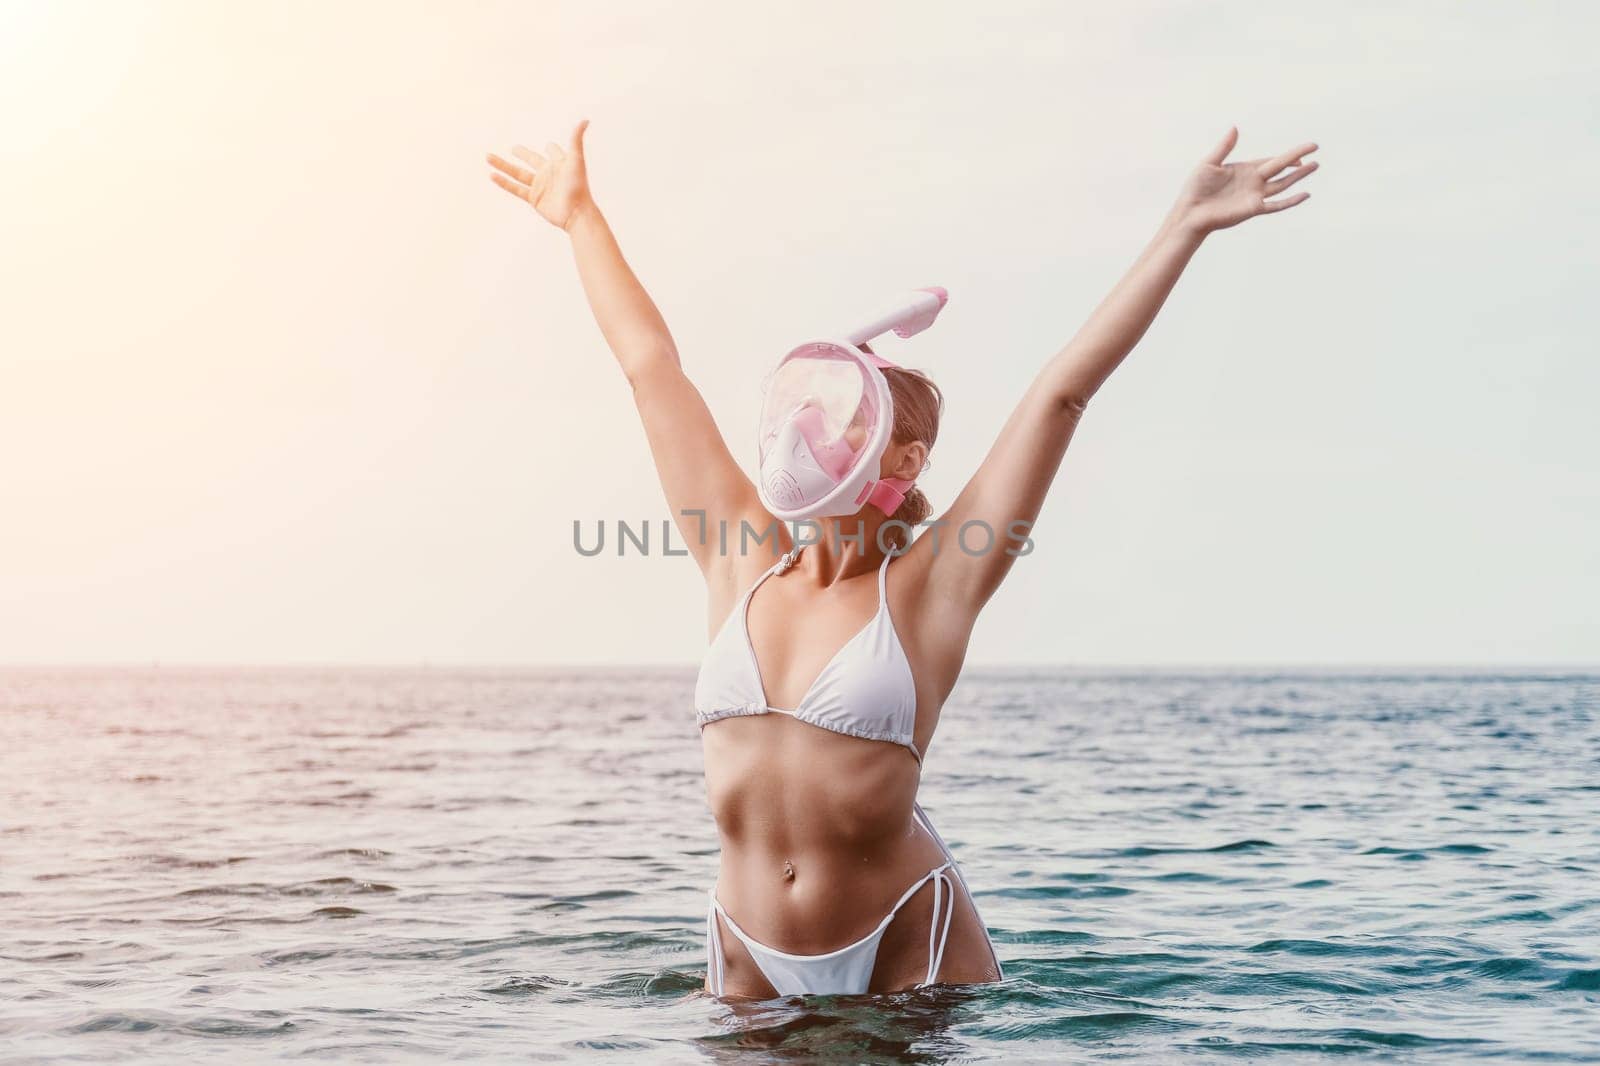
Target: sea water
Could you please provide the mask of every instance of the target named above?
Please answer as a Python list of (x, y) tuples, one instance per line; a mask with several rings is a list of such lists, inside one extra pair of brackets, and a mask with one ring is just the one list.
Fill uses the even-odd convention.
[(702, 994), (706, 892), (716, 874), (716, 839), (706, 810), (689, 670), (200, 669), (0, 670), (0, 1059), (31, 1062), (486, 1059), (527, 1061), (812, 1062), (1311, 1061), (1355, 1056), (1441, 1061), (1600, 1061), (1600, 678), (1582, 673), (971, 671), (956, 689), (926, 761), (920, 799), (961, 862), (1007, 973), (998, 986), (728, 1005)]

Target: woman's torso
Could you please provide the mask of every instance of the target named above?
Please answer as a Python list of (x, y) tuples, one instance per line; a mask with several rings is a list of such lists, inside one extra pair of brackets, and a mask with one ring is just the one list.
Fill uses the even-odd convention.
[(748, 575), (713, 639), (695, 693), (701, 719), (707, 793), (723, 848), (716, 896), (752, 935), (796, 953), (827, 952), (870, 931), (910, 883), (942, 860), (939, 846), (917, 828), (911, 816), (920, 778), (919, 754), (932, 730), (915, 672), (896, 621), (898, 561), (822, 587), (802, 571)]

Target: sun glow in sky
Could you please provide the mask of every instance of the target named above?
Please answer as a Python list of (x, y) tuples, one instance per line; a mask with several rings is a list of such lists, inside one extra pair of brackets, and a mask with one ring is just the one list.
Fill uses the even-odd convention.
[(670, 4), (0, 4), (0, 20), (0, 661), (692, 662), (704, 645), (704, 595), (689, 559), (577, 556), (571, 523), (667, 517), (626, 389), (590, 320), (561, 237), (484, 180), (483, 152), (562, 137), (586, 115), (594, 188), (736, 452), (750, 465), (761, 380), (780, 351), (901, 289), (941, 283), (952, 301), (936, 328), (885, 353), (932, 372), (950, 401), (926, 488), (938, 508), (958, 491), (1028, 382), (1139, 251), (1192, 163), (1233, 122), (1248, 156), (1312, 138), (1324, 145), (1308, 205), (1213, 238), (1142, 346), (1091, 406), (1025, 559), (977, 629), (971, 661), (1098, 663), (1600, 662), (1600, 369), (1595, 358), (1597, 229), (1593, 5), (1426, 6), (1110, 5), (679, 7)]

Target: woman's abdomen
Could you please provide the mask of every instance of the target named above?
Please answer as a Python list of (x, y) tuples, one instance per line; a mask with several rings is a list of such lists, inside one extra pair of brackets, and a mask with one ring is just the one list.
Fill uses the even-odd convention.
[(711, 722), (702, 732), (708, 800), (723, 846), (717, 893), (720, 902), (748, 934), (782, 950), (803, 954), (834, 950), (872, 931), (908, 886), (943, 860), (941, 850), (911, 819), (921, 768), (904, 746), (843, 736), (778, 713)]

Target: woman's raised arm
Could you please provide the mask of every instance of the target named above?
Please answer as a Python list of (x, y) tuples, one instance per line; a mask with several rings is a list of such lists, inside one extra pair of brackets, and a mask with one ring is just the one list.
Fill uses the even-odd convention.
[[(956, 629), (969, 624), (1000, 584), (1016, 556), (1006, 551), (1011, 524), (1034, 522), (1076, 426), (1090, 399), (1145, 333), (1205, 236), (1256, 215), (1274, 213), (1306, 200), (1307, 192), (1270, 200), (1315, 170), (1318, 164), (1302, 162), (1317, 146), (1308, 142), (1274, 157), (1225, 163), (1237, 140), (1237, 129), (1231, 130), (1189, 177), (1176, 204), (1141, 255), (1068, 344), (1046, 364), (1008, 420), (977, 472), (943, 517), (937, 546), (925, 534), (916, 544), (933, 555), (926, 564), (931, 579), (927, 587), (950, 608), (947, 615)], [(994, 532), (993, 550), (970, 554), (954, 541), (965, 523), (982, 522)], [(980, 536), (972, 532), (967, 540), (975, 546)], [(949, 634), (964, 644), (965, 632)]]
[(520, 146), (512, 152), (526, 167), (490, 153), (491, 177), (498, 186), (532, 205), (540, 215), (569, 235), (579, 276), (594, 317), (631, 386), (665, 494), (689, 550), (708, 578), (716, 561), (717, 536), (706, 534), (724, 521), (735, 529), (741, 519), (757, 517), (762, 510), (754, 485), (733, 458), (699, 392), (685, 375), (673, 340), (664, 319), (627, 262), (588, 188), (584, 143), (587, 119), (577, 125), (566, 149), (551, 141), (542, 154)]

